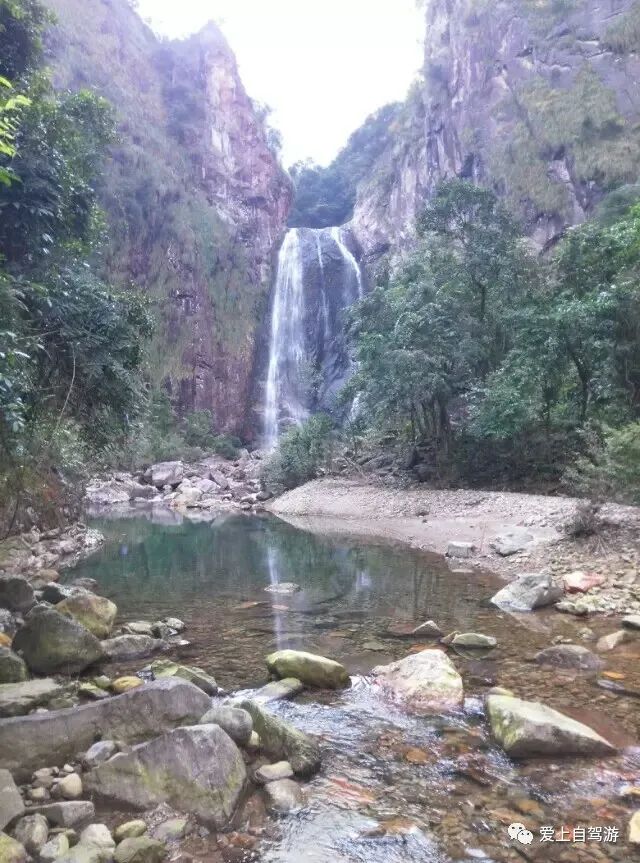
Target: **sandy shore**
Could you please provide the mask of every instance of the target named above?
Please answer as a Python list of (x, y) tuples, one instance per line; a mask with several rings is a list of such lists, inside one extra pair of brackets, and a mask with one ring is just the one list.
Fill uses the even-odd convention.
[[(404, 543), (418, 549), (444, 554), (450, 541), (473, 542), (474, 552), (470, 559), (454, 562), (459, 566), (478, 566), (511, 577), (518, 573), (548, 568), (560, 575), (576, 570), (603, 573), (607, 579), (606, 585), (595, 590), (602, 597), (602, 610), (617, 611), (634, 610), (636, 604), (635, 589), (640, 601), (640, 574), (637, 589), (634, 580), (640, 569), (640, 508), (607, 504), (601, 514), (607, 526), (596, 536), (578, 540), (565, 536), (564, 525), (574, 512), (578, 500), (571, 498), (513, 493), (464, 490), (434, 490), (421, 486), (405, 489), (355, 480), (327, 478), (314, 481), (285, 494), (268, 505), (270, 511), (294, 525), (316, 532), (369, 537)], [(491, 547), (496, 538), (507, 533), (524, 540), (522, 552), (506, 557), (500, 555)]]

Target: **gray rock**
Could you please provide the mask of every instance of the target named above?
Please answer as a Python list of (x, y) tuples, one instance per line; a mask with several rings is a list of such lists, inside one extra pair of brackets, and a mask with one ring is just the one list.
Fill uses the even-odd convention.
[(136, 819), (124, 823), (118, 826), (114, 831), (114, 838), (118, 844), (125, 839), (137, 838), (143, 835), (147, 832), (147, 825), (142, 819)]
[(279, 815), (285, 815), (302, 808), (305, 804), (305, 796), (297, 783), (290, 779), (283, 779), (271, 782), (265, 786), (264, 790), (268, 812)]
[(166, 640), (177, 634), (172, 628), (162, 621), (158, 621), (153, 624), (151, 633), (153, 637)]
[(106, 761), (118, 752), (118, 746), (114, 741), (107, 740), (97, 742), (91, 746), (85, 754), (82, 760), (84, 765), (88, 770)]
[(31, 609), (35, 601), (33, 589), (27, 580), (23, 577), (15, 575), (5, 575), (0, 577), (0, 607), (8, 610), (11, 612), (26, 613)]
[(95, 794), (115, 804), (139, 809), (149, 808), (164, 802), (179, 810), (189, 812), (202, 821), (218, 829), (225, 827), (232, 816), (245, 784), (246, 772), (240, 751), (226, 733), (217, 725), (199, 725), (174, 730), (120, 754), (94, 769), (85, 779), (86, 786)]
[(172, 818), (158, 825), (154, 830), (154, 837), (158, 839), (162, 842), (175, 842), (185, 837), (189, 829), (189, 821), (185, 818)]
[(602, 755), (616, 753), (616, 748), (590, 728), (543, 704), (522, 700), (514, 697), (494, 694), (487, 697), (487, 711), (493, 735), (508, 755), (515, 759), (539, 756)]
[(0, 863), (27, 863), (28, 857), (27, 852), (23, 845), (3, 832), (0, 832)]
[(50, 700), (62, 694), (65, 689), (54, 680), (49, 678), (43, 678), (17, 683), (0, 685), (0, 718), (21, 716), (28, 713), (38, 707), (46, 705)]
[(108, 828), (103, 824), (92, 824), (82, 832), (78, 844), (73, 847), (61, 858), (60, 863), (111, 863), (114, 857), (115, 843)]
[(307, 686), (330, 689), (340, 689), (350, 686), (350, 678), (345, 666), (329, 658), (319, 655), (297, 650), (279, 650), (266, 657), (267, 667), (272, 675), (281, 678), (296, 678)]
[(186, 628), (186, 624), (181, 620), (175, 617), (167, 617), (162, 621), (178, 633), (184, 632)]
[(151, 636), (153, 636), (152, 627), (153, 629), (153, 624), (146, 621), (130, 621), (123, 628), (124, 632), (128, 634)]
[(38, 853), (47, 841), (49, 829), (47, 819), (43, 816), (38, 814), (23, 817), (16, 825), (13, 834), (15, 839), (21, 843), (26, 849), (28, 853), (33, 855)]
[(114, 855), (115, 863), (160, 863), (165, 857), (167, 852), (164, 843), (147, 836), (140, 836), (140, 837), (124, 839), (118, 846)]
[(450, 643), (452, 647), (460, 647), (468, 649), (494, 649), (497, 645), (497, 638), (479, 633), (458, 633), (452, 639)]
[(462, 706), (464, 696), (462, 680), (451, 660), (441, 649), (426, 649), (384, 666), (378, 666), (372, 670), (373, 684), (385, 698), (400, 706), (408, 712), (417, 715), (425, 715), (456, 710)]
[(54, 835), (41, 849), (39, 855), (40, 863), (51, 863), (64, 855), (68, 852), (70, 847), (68, 837), (63, 833)]
[(490, 542), (490, 546), (495, 550), (497, 554), (503, 557), (507, 557), (518, 553), (524, 550), (534, 539), (533, 535), (524, 531), (515, 531), (496, 536), (494, 540)]
[(259, 768), (255, 771), (254, 777), (257, 784), (267, 784), (270, 782), (291, 778), (294, 774), (291, 765), (286, 761), (282, 761), (274, 764), (264, 765)]
[(109, 637), (117, 615), (117, 606), (108, 599), (87, 591), (73, 595), (63, 600), (56, 605), (56, 610), (62, 614), (73, 619), (83, 626), (101, 640)]
[(166, 462), (153, 465), (149, 470), (149, 477), (152, 483), (157, 489), (161, 489), (168, 485), (171, 486), (176, 486), (180, 484), (184, 476), (184, 464), (179, 461), (174, 462)]
[(626, 616), (622, 621), (622, 625), (627, 628), (633, 630), (640, 630), (640, 614)]
[(597, 671), (605, 665), (603, 660), (581, 645), (563, 644), (548, 647), (538, 652), (535, 657), (536, 662), (562, 668), (590, 671)]
[(28, 671), (26, 665), (22, 659), (8, 647), (0, 646), (0, 684), (24, 682), (28, 677)]
[(471, 557), (474, 551), (474, 545), (472, 542), (454, 541), (453, 540), (448, 542), (446, 555), (451, 558), (464, 559)]
[(65, 828), (76, 828), (88, 823), (95, 817), (95, 809), (93, 804), (89, 801), (69, 801), (67, 802), (58, 802), (40, 806), (32, 806), (28, 808), (29, 813), (38, 813), (44, 816), (50, 823), (56, 827)]
[(310, 737), (290, 724), (274, 716), (254, 702), (249, 700), (240, 702), (236, 705), (249, 713), (252, 717), (255, 732), (259, 735), (261, 749), (268, 755), (279, 760), (285, 760), (290, 763), (295, 774), (303, 777), (312, 775), (319, 770), (321, 763), (321, 757), (319, 745)]
[(224, 491), (228, 490), (230, 488), (230, 484), (227, 478), (220, 472), (215, 470), (211, 470), (209, 476), (212, 481), (221, 489)]
[(97, 737), (136, 742), (181, 724), (196, 723), (210, 706), (210, 699), (198, 688), (184, 681), (171, 679), (152, 682), (116, 697), (70, 709), (10, 719), (0, 724), (0, 765), (6, 767), (16, 775), (28, 776), (42, 764), (61, 765), (89, 747)]
[(4, 769), (0, 769), (0, 830), (2, 830), (16, 818), (23, 814), (25, 808), (22, 798), (10, 772)]
[(81, 797), (83, 792), (82, 780), (78, 774), (74, 772), (67, 775), (56, 783), (54, 787), (54, 796), (61, 797), (66, 800), (75, 800)]
[(234, 742), (241, 746), (245, 746), (250, 740), (253, 729), (253, 721), (251, 715), (245, 710), (238, 708), (223, 706), (219, 706), (208, 710), (200, 720), (199, 724), (212, 724), (220, 726), (231, 738)]
[(411, 635), (437, 638), (441, 637), (443, 633), (439, 626), (432, 620), (428, 620), (412, 630)]
[(552, 577), (548, 572), (522, 574), (492, 597), (491, 603), (496, 606), (507, 610), (524, 612), (529, 611), (552, 604), (561, 598), (563, 594), (562, 588), (554, 583)]
[(97, 638), (79, 623), (66, 617), (53, 609), (38, 606), (29, 613), (24, 625), (17, 633), (13, 641), (13, 649), (22, 655), (31, 670), (40, 674), (60, 673), (77, 674), (103, 658), (103, 651)]
[(111, 661), (143, 658), (154, 654), (164, 649), (166, 645), (164, 641), (150, 636), (140, 635), (122, 635), (100, 642), (101, 648), (106, 658)]
[(183, 665), (168, 659), (159, 659), (150, 664), (147, 670), (153, 673), (156, 678), (181, 678), (197, 686), (209, 695), (213, 696), (217, 694), (219, 690), (217, 683), (213, 677), (203, 670), (197, 667)]
[(254, 693), (252, 697), (253, 701), (259, 704), (267, 704), (275, 701), (292, 698), (299, 694), (304, 690), (304, 686), (301, 681), (295, 678), (287, 678), (276, 681), (272, 681)]

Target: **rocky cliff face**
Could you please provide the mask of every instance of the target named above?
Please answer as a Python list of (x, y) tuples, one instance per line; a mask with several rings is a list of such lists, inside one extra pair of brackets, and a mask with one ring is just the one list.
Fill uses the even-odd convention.
[(412, 90), (400, 122), (398, 134), (376, 165), (370, 179), (360, 187), (352, 226), (369, 259), (412, 239), (416, 215), (442, 178), (465, 177), (494, 187), (523, 219), (541, 247), (552, 243), (566, 226), (584, 220), (607, 190), (637, 180), (640, 163), (640, 87), (640, 2), (636, 0), (425, 0), (426, 33), (423, 78)]
[(214, 24), (184, 42), (159, 42), (124, 0), (45, 0), (58, 19), (48, 41), (57, 86), (68, 88), (91, 87), (109, 99), (117, 110), (121, 141), (113, 150), (101, 196), (108, 220), (109, 245), (105, 265), (110, 279), (121, 284), (133, 283), (152, 297), (157, 323), (151, 366), (156, 384), (168, 387), (179, 410), (211, 409), (217, 431), (245, 431), (251, 423), (251, 381), (258, 329), (267, 312), (275, 252), (283, 235), (291, 197), (290, 183), (269, 146), (263, 119), (243, 88), (233, 53)]

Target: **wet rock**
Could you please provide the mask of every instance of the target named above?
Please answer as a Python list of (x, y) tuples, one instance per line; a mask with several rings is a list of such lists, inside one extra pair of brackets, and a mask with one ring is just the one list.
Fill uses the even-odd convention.
[(463, 700), (463, 687), (462, 680), (451, 661), (442, 650), (427, 649), (385, 666), (379, 666), (373, 669), (373, 684), (387, 698), (411, 713), (419, 715), (455, 710), (461, 707)]
[(143, 835), (147, 832), (147, 825), (141, 818), (123, 823), (116, 828), (113, 835), (117, 843), (118, 843), (126, 839), (137, 838)]
[(30, 584), (25, 578), (15, 575), (5, 575), (0, 577), (0, 608), (6, 609), (11, 612), (26, 613), (31, 609), (35, 602), (33, 589)]
[(210, 706), (210, 699), (198, 688), (182, 680), (164, 680), (153, 682), (120, 696), (70, 709), (14, 718), (0, 723), (0, 761), (15, 774), (28, 775), (42, 764), (61, 765), (89, 747), (97, 737), (133, 742), (139, 741), (181, 724), (196, 723)]
[(563, 576), (563, 582), (565, 590), (570, 593), (577, 592), (585, 592), (593, 588), (604, 584), (606, 580), (604, 576), (596, 573), (589, 573), (582, 571), (574, 571)]
[(350, 678), (344, 666), (337, 662), (319, 655), (295, 650), (279, 650), (266, 657), (266, 663), (271, 674), (280, 678), (295, 678), (308, 686), (329, 689), (340, 689), (350, 686)]
[(83, 626), (52, 609), (39, 605), (30, 612), (23, 627), (17, 633), (13, 642), (13, 649), (22, 655), (31, 670), (40, 674), (58, 673), (77, 674), (103, 658), (104, 652), (98, 639)]
[(93, 770), (86, 778), (86, 785), (92, 792), (116, 804), (145, 809), (164, 802), (180, 810), (190, 812), (205, 823), (219, 829), (225, 827), (233, 813), (245, 783), (246, 773), (241, 753), (227, 734), (217, 725), (198, 725), (174, 730), (119, 754)]
[(18, 683), (0, 685), (0, 718), (23, 716), (38, 707), (48, 704), (55, 697), (63, 693), (63, 687), (53, 679), (47, 678), (42, 678)]
[(134, 676), (127, 676), (123, 677), (117, 678), (111, 682), (110, 687), (115, 694), (122, 694), (140, 687), (145, 684), (141, 678)]
[(69, 850), (70, 846), (67, 836), (63, 833), (54, 835), (40, 850), (39, 855), (40, 863), (52, 863), (59, 858), (64, 856)]
[(524, 531), (514, 531), (496, 536), (490, 543), (490, 547), (494, 549), (499, 556), (506, 557), (511, 556), (525, 550), (534, 539), (533, 535)]
[(302, 776), (311, 776), (320, 768), (321, 760), (320, 749), (317, 743), (310, 737), (290, 724), (274, 716), (254, 702), (250, 701), (243, 701), (236, 705), (250, 714), (253, 720), (254, 731), (259, 735), (261, 749), (268, 755), (279, 760), (285, 760), (290, 763), (295, 774)]
[(38, 853), (45, 844), (48, 837), (48, 823), (46, 818), (39, 814), (24, 816), (16, 825), (14, 831), (14, 838), (24, 846), (28, 853), (33, 855)]
[(115, 863), (160, 863), (165, 857), (167, 852), (164, 843), (146, 836), (141, 836), (133, 838), (126, 838), (117, 847), (114, 857)]
[(375, 652), (381, 652), (386, 650), (387, 648), (385, 644), (375, 639), (370, 640), (366, 641), (361, 645), (364, 650)]
[(493, 694), (487, 697), (487, 712), (494, 737), (508, 755), (514, 758), (523, 758), (539, 756), (602, 755), (616, 753), (616, 748), (589, 727), (545, 705), (513, 697)]
[(68, 802), (58, 802), (36, 807), (30, 807), (28, 812), (38, 813), (42, 815), (54, 826), (64, 828), (76, 828), (88, 823), (95, 817), (95, 809), (93, 803), (86, 801), (70, 801)]
[(604, 661), (583, 646), (570, 644), (561, 644), (546, 648), (538, 652), (535, 657), (536, 662), (562, 668), (590, 671), (597, 671), (605, 665)]
[(154, 674), (156, 678), (181, 678), (197, 686), (209, 695), (213, 696), (217, 694), (219, 690), (217, 683), (213, 677), (203, 670), (197, 667), (182, 665), (167, 659), (155, 660), (148, 668)]
[(185, 818), (172, 818), (157, 826), (154, 830), (154, 837), (158, 839), (162, 842), (175, 842), (185, 837), (189, 829), (189, 821)]
[(4, 769), (0, 769), (0, 830), (4, 830), (7, 825), (24, 812), (24, 806), (22, 798), (10, 772)]
[(601, 637), (597, 642), (596, 649), (600, 652), (608, 652), (623, 644), (637, 639), (637, 637), (630, 629), (624, 629)]
[(152, 635), (156, 638), (167, 640), (178, 633), (169, 626), (169, 625), (161, 621), (157, 621), (152, 626)]
[(161, 621), (178, 633), (184, 632), (186, 628), (186, 624), (181, 620), (177, 618), (173, 617), (168, 617)]
[(257, 784), (267, 784), (271, 782), (290, 778), (294, 775), (293, 770), (289, 762), (285, 761), (281, 761), (273, 764), (260, 766), (255, 772), (254, 777)]
[(83, 790), (82, 782), (80, 776), (76, 773), (70, 773), (54, 785), (54, 796), (60, 796), (66, 800), (76, 800), (82, 796)]
[(298, 784), (290, 779), (281, 779), (267, 784), (264, 789), (267, 809), (270, 813), (277, 815), (286, 815), (299, 809), (305, 805), (305, 796)]
[(182, 481), (184, 477), (184, 464), (179, 461), (174, 462), (169, 462), (159, 463), (151, 466), (145, 475), (157, 489), (162, 489), (167, 485), (173, 487), (179, 485)]
[(165, 649), (165, 642), (153, 637), (142, 635), (122, 635), (106, 640), (100, 642), (101, 648), (106, 658), (111, 661), (144, 658)]
[(153, 634), (152, 630), (153, 626), (152, 622), (142, 621), (130, 621), (122, 628), (125, 634), (143, 635), (151, 637)]
[(56, 605), (56, 610), (62, 614), (75, 620), (100, 639), (106, 639), (111, 633), (117, 614), (117, 606), (107, 598), (88, 593), (79, 593), (64, 600)]
[(93, 824), (82, 831), (78, 844), (71, 848), (60, 861), (60, 863), (112, 863), (115, 847), (115, 843), (108, 828), (103, 824)]
[(251, 715), (245, 710), (239, 708), (224, 706), (219, 706), (208, 710), (200, 720), (198, 724), (212, 724), (220, 726), (231, 738), (238, 745), (244, 746), (249, 742), (253, 729), (253, 721)]
[(497, 647), (497, 638), (479, 633), (457, 633), (452, 639), (450, 643), (452, 647), (460, 647), (470, 649), (491, 649)]
[(304, 686), (301, 681), (296, 678), (285, 678), (280, 680), (270, 682), (253, 694), (252, 700), (259, 704), (267, 704), (274, 701), (293, 698), (304, 690)]
[(628, 828), (628, 840), (630, 844), (636, 845), (640, 845), (640, 810), (636, 810), (631, 817)]
[(500, 608), (515, 611), (529, 611), (552, 604), (562, 597), (562, 589), (553, 582), (552, 576), (547, 572), (522, 574), (516, 580), (507, 585), (491, 598), (491, 603)]
[(90, 747), (85, 754), (82, 761), (86, 769), (90, 769), (106, 761), (118, 752), (118, 746), (114, 741), (106, 740), (96, 742)]
[(24, 682), (28, 677), (28, 671), (25, 662), (15, 653), (7, 647), (0, 646), (0, 684)]
[(629, 615), (623, 618), (622, 625), (627, 628), (633, 630), (640, 630), (640, 613), (635, 615)]
[(474, 550), (474, 544), (471, 542), (455, 541), (451, 540), (448, 542), (446, 555), (451, 558), (464, 559), (470, 558), (473, 554)]
[(410, 634), (412, 636), (418, 636), (438, 638), (444, 634), (438, 625), (432, 620), (428, 620), (413, 629)]
[(291, 582), (282, 582), (282, 583), (270, 585), (264, 588), (265, 592), (276, 594), (291, 595), (301, 590), (300, 586)]
[(28, 857), (27, 852), (23, 845), (3, 832), (0, 832), (0, 863), (27, 863)]
[(97, 686), (93, 683), (88, 681), (80, 684), (77, 691), (79, 696), (93, 700), (103, 700), (110, 697), (109, 693)]

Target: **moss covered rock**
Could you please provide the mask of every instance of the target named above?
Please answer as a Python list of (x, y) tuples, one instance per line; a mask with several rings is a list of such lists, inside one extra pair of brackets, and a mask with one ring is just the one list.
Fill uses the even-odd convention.
[(296, 650), (280, 650), (269, 655), (266, 659), (267, 667), (272, 674), (279, 678), (296, 678), (307, 686), (330, 689), (340, 689), (350, 686), (350, 677), (344, 666), (334, 660), (318, 655)]
[(37, 606), (29, 614), (24, 626), (17, 632), (13, 642), (13, 649), (22, 655), (31, 670), (40, 674), (59, 673), (76, 674), (103, 658), (104, 653), (97, 638), (82, 625), (55, 610), (42, 606)]
[(111, 633), (117, 614), (117, 606), (107, 598), (98, 596), (92, 593), (87, 592), (72, 595), (56, 605), (56, 610), (68, 617), (73, 618), (100, 639), (107, 638)]

